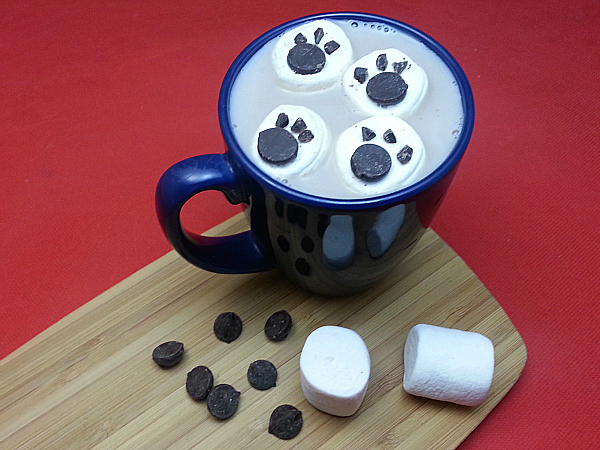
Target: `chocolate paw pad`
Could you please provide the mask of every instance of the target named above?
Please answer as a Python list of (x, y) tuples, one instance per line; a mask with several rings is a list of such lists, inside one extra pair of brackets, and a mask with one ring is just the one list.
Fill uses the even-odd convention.
[(349, 67), (345, 72), (342, 80), (344, 91), (358, 112), (364, 115), (392, 114), (401, 117), (406, 117), (414, 113), (418, 108), (426, 94), (428, 85), (428, 79), (423, 69), (412, 61), (407, 55), (396, 49), (392, 48), (373, 52), (360, 59)]

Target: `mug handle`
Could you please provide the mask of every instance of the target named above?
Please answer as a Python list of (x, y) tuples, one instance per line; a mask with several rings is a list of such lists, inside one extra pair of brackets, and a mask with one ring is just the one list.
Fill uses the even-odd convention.
[(237, 204), (247, 201), (240, 181), (240, 177), (235, 171), (227, 154), (200, 155), (183, 160), (170, 167), (162, 176), (157, 186), (155, 199), (157, 215), (161, 226), (167, 238), (175, 250), (189, 262), (207, 271), (226, 274), (239, 274), (266, 271), (273, 268), (272, 259), (261, 247), (252, 230), (232, 235), (220, 237), (210, 237), (194, 234), (184, 230), (181, 223), (180, 213), (183, 206), (193, 195), (206, 190), (217, 190), (222, 192), (230, 203)]

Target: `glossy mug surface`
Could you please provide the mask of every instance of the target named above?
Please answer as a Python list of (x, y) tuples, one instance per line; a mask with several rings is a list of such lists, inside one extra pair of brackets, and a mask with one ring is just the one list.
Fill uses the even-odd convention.
[[(263, 34), (241, 52), (226, 74), (219, 97), (219, 118), (227, 150), (224, 154), (201, 155), (184, 160), (169, 168), (160, 179), (156, 192), (156, 207), (159, 221), (170, 243), (187, 261), (208, 271), (231, 274), (258, 272), (278, 268), (300, 286), (319, 294), (344, 295), (360, 291), (376, 283), (405, 258), (430, 224), (453, 178), (470, 138), (474, 121), (473, 97), (466, 77), (454, 58), (439, 44), (423, 33), (396, 20), (365, 13), (327, 13), (300, 18), (281, 25)], [(443, 126), (429, 117), (405, 118), (424, 138), (427, 162), (420, 165), (412, 180), (397, 189), (374, 195), (354, 191), (347, 194), (339, 190), (343, 181), (334, 181), (335, 168), (330, 167), (325, 156), (308, 185), (324, 185), (326, 190), (314, 191), (267, 172), (250, 152), (256, 151), (256, 135), (261, 121), (273, 105), (285, 104), (285, 96), (289, 94), (305, 103), (341, 88), (337, 85), (295, 93), (286, 86), (272, 88), (284, 96), (265, 95), (254, 98), (271, 98), (272, 105), (261, 105), (249, 98), (239, 99), (240, 81), (250, 72), (249, 67), (274, 40), (290, 30), (324, 19), (353, 28), (381, 29), (381, 33), (405, 35), (436, 57), (447, 67), (451, 82), (446, 86), (435, 86), (435, 77), (430, 83), (429, 97), (454, 89), (460, 117)], [(251, 230), (236, 235), (220, 237), (206, 237), (183, 230), (180, 217), (181, 208), (194, 195), (205, 190), (220, 190), (230, 203), (243, 205)], [(317, 110), (329, 123), (328, 110), (337, 118), (333, 101), (321, 99)], [(428, 130), (434, 135), (441, 129), (450, 136), (446, 149), (429, 139)], [(444, 116), (443, 103), (438, 106), (425, 104), (424, 110), (430, 108)], [(337, 128), (347, 126), (331, 123), (335, 141)], [(414, 61), (419, 64), (418, 55), (410, 54)], [(351, 116), (347, 120), (357, 122), (360, 118)], [(328, 191), (327, 182), (336, 187)], [(245, 112), (239, 105), (248, 105)]]

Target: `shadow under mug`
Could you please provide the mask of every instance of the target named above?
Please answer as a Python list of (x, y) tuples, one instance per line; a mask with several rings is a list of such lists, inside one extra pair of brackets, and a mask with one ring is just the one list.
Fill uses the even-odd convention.
[[(173, 248), (190, 263), (211, 272), (233, 274), (260, 272), (278, 268), (301, 287), (323, 295), (344, 295), (358, 292), (374, 284), (399, 264), (409, 253), (429, 226), (454, 176), (459, 162), (470, 140), (474, 122), (474, 106), (472, 92), (464, 72), (448, 51), (430, 37), (410, 26), (389, 18), (365, 13), (326, 13), (304, 17), (279, 25), (257, 38), (240, 53), (227, 72), (220, 91), (218, 110), (221, 129), (227, 149), (226, 153), (199, 155), (176, 163), (163, 174), (156, 189), (156, 211), (162, 228)], [(266, 43), (289, 29), (317, 19), (355, 20), (388, 26), (417, 39), (438, 55), (451, 71), (459, 87), (464, 114), (461, 131), (453, 149), (444, 161), (425, 178), (396, 192), (376, 197), (350, 200), (319, 197), (295, 190), (271, 178), (255, 166), (241, 148), (234, 135), (229, 113), (230, 97), (235, 79), (249, 59)], [(230, 236), (206, 237), (183, 229), (180, 216), (182, 207), (193, 195), (206, 190), (220, 190), (231, 204), (243, 204), (250, 230)]]

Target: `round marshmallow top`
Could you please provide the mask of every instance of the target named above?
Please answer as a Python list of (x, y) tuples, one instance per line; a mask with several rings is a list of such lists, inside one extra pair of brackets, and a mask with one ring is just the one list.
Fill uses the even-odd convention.
[[(389, 115), (381, 115), (366, 119), (354, 125), (342, 132), (336, 144), (336, 163), (344, 181), (350, 189), (357, 193), (372, 196), (380, 195), (398, 190), (414, 181), (424, 161), (425, 149), (422, 139), (416, 131), (405, 121), (395, 116)], [(351, 159), (357, 149), (365, 144), (373, 144), (382, 148), (388, 153), (391, 164), (389, 171), (379, 179), (372, 181), (362, 179), (356, 175), (352, 168)], [(404, 146), (409, 146), (412, 152), (408, 162), (402, 158)]]
[[(249, 154), (254, 164), (270, 176), (285, 183), (287, 178), (293, 175), (304, 175), (311, 171), (323, 158), (330, 144), (330, 133), (326, 124), (319, 115), (307, 107), (295, 105), (280, 105), (269, 113), (260, 125), (254, 137), (255, 149)], [(296, 141), (298, 148), (295, 158), (282, 164), (274, 164), (266, 160), (259, 154), (258, 147), (260, 133), (271, 128), (278, 128), (285, 131), (289, 138)], [(287, 123), (278, 123), (278, 119), (282, 113), (287, 117)], [(310, 140), (303, 139), (301, 133), (309, 131)], [(303, 122), (302, 128), (297, 128), (293, 125)]]
[[(389, 48), (387, 49), (377, 50), (363, 57), (347, 68), (343, 75), (342, 82), (345, 93), (355, 107), (357, 112), (366, 116), (382, 114), (391, 114), (404, 118), (413, 114), (419, 107), (426, 94), (428, 86), (428, 79), (425, 71), (408, 56), (397, 49)], [(406, 94), (401, 100), (389, 105), (380, 105), (369, 97), (368, 92), (369, 82), (380, 74), (386, 74), (392, 85), (399, 77), (391, 75), (398, 73), (407, 86)]]
[[(339, 79), (341, 74), (350, 63), (353, 56), (352, 46), (344, 31), (332, 22), (327, 20), (317, 20), (306, 23), (288, 31), (279, 37), (273, 51), (272, 61), (278, 80), (283, 87), (293, 90), (306, 91), (320, 89), (332, 85)], [(290, 54), (317, 53), (321, 58), (320, 67), (316, 73), (298, 73), (291, 67), (289, 61)]]

